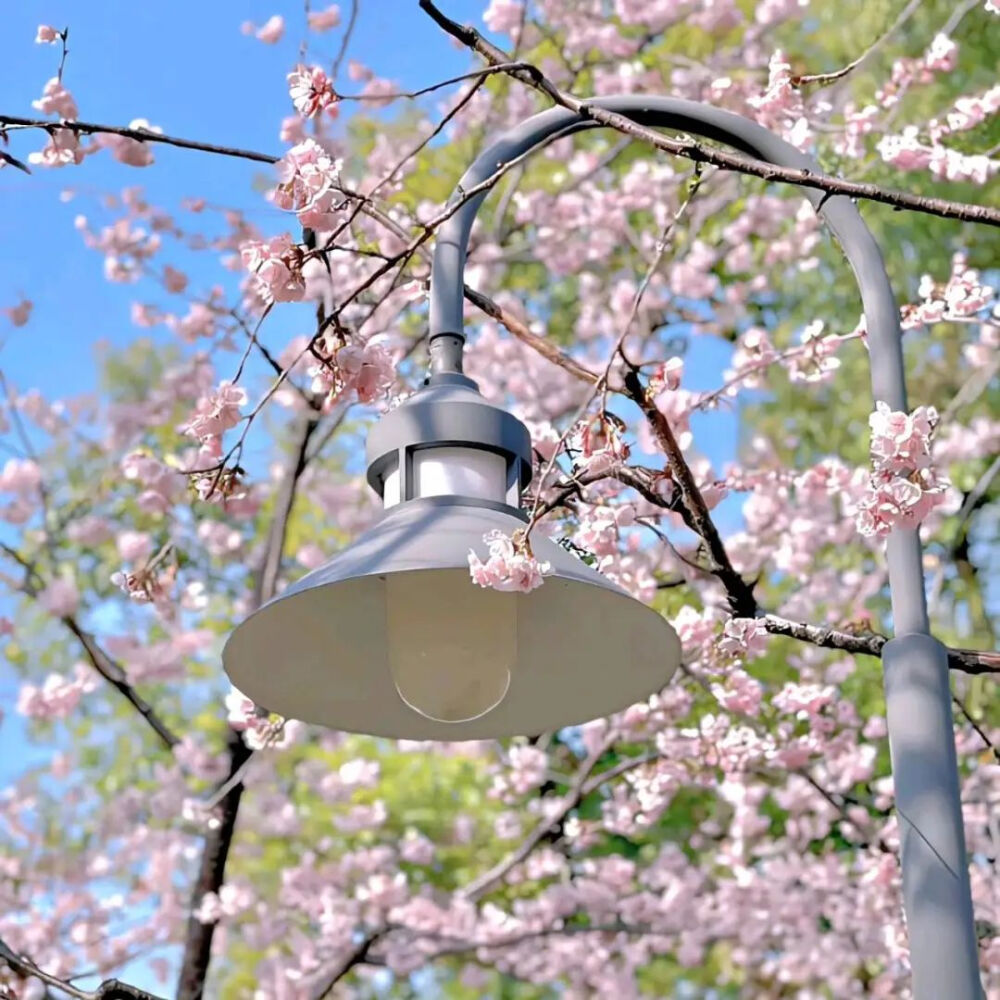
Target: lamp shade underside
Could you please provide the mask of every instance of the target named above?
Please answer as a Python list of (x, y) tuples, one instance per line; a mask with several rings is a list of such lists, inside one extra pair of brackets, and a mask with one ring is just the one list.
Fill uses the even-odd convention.
[(540, 587), (529, 593), (510, 593), (476, 587), (469, 574), (469, 550), (486, 559), (485, 532), (498, 529), (509, 535), (526, 526), (512, 511), (439, 496), (395, 506), (351, 545), (249, 617), (231, 636), (223, 652), (224, 667), (232, 682), (256, 703), (283, 716), (351, 732), (406, 739), (448, 741), (538, 734), (616, 712), (663, 688), (680, 662), (680, 643), (668, 622), (551, 540), (532, 533), (533, 555), (553, 568)]

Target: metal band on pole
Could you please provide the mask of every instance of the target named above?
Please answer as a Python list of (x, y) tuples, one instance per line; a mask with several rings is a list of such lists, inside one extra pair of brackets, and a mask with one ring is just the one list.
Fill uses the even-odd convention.
[[(961, 809), (945, 647), (930, 635), (918, 531), (896, 529), (887, 540), (887, 559), (895, 638), (883, 650), (888, 732), (901, 834), (904, 905), (910, 946), (914, 1000), (981, 1000), (982, 995)], [(848, 259), (860, 289), (867, 327), (873, 397), (896, 410), (908, 410), (898, 308), (878, 246), (851, 199), (810, 189), (804, 193), (833, 232)], [(755, 158), (784, 167), (822, 172), (816, 162), (770, 131), (741, 116), (714, 107), (675, 98), (629, 95), (594, 98), (585, 104), (622, 115), (644, 126), (661, 127), (718, 141)], [(463, 339), (463, 275), (469, 236), (478, 209), (490, 191), (486, 189), (469, 199), (442, 225), (437, 234), (430, 291), (430, 338)], [(476, 159), (463, 176), (453, 199), (487, 181), (506, 163), (525, 154), (558, 133), (568, 134), (600, 126), (600, 122), (559, 107), (535, 115), (506, 133)]]

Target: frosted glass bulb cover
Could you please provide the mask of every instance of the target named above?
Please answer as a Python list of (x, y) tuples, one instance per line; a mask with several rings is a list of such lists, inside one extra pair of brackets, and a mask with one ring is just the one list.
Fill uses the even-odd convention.
[[(517, 652), (517, 611), (515, 594), (491, 594), (455, 573), (437, 579), (432, 588), (421, 573), (397, 573), (386, 579), (386, 632), (389, 668), (400, 697), (412, 708), (432, 720), (453, 723), (477, 719), (497, 706), (508, 690)], [(451, 610), (449, 626), (441, 629), (436, 611), (442, 604)]]

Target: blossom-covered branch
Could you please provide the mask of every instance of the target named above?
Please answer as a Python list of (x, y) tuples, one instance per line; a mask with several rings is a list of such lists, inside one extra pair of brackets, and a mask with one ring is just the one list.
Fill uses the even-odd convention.
[[(1000, 226), (1000, 210), (987, 205), (974, 205), (915, 195), (901, 191), (884, 189), (874, 184), (850, 181), (818, 174), (808, 170), (781, 167), (714, 148), (690, 138), (672, 138), (640, 125), (625, 116), (599, 108), (571, 96), (554, 85), (541, 70), (534, 66), (529, 69), (510, 70), (508, 74), (545, 94), (557, 105), (650, 144), (673, 155), (759, 177), (765, 180), (821, 190), (828, 193), (877, 202), (894, 207), (956, 220), (981, 223), (990, 226)], [(473, 27), (461, 25), (445, 16), (431, 0), (420, 0), (420, 5), (446, 32), (495, 65), (511, 61), (504, 53), (489, 42)]]
[(36, 980), (77, 1000), (163, 1000), (154, 994), (114, 978), (106, 980), (93, 990), (85, 990), (76, 986), (71, 982), (47, 973), (25, 957), (17, 954), (0, 938), (0, 959), (4, 962), (16, 973), (27, 978)]
[[(199, 919), (199, 905), (206, 896), (217, 893), (224, 881), (227, 861), (236, 827), (236, 821), (244, 789), (242, 780), (227, 781), (228, 789), (216, 807), (217, 817), (206, 833), (197, 878), (193, 886), (191, 908), (178, 986), (178, 1000), (197, 1000), (204, 995), (216, 922)], [(277, 587), (279, 570), (299, 482), (307, 467), (308, 447), (319, 421), (314, 411), (301, 422), (292, 458), (287, 469), (271, 522), (261, 564), (255, 575), (253, 605), (260, 606), (273, 596)], [(240, 774), (253, 751), (238, 730), (232, 728), (227, 737), (228, 775), (234, 777)]]

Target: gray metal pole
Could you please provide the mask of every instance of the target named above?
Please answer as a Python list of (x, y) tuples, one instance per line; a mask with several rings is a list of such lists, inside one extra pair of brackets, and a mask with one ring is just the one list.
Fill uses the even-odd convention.
[[(887, 541), (887, 560), (895, 637), (883, 649), (888, 731), (901, 836), (901, 857), (904, 903), (910, 947), (914, 1000), (981, 1000), (982, 995), (961, 809), (946, 650), (929, 632), (919, 535), (916, 531), (895, 530)], [(805, 193), (835, 235), (851, 265), (861, 293), (867, 325), (873, 397), (896, 410), (908, 410), (898, 308), (878, 246), (851, 199), (810, 190)], [(667, 128), (719, 141), (756, 158), (782, 166), (821, 172), (816, 162), (758, 124), (722, 109), (674, 98), (628, 95), (591, 99), (587, 104), (623, 115), (643, 125)], [(460, 207), (437, 233), (430, 294), (430, 337), (463, 338), (463, 273), (470, 231), (477, 211), (489, 192), (485, 190)], [(455, 197), (489, 179), (503, 164), (532, 150), (552, 136), (598, 127), (600, 123), (565, 109), (556, 108), (540, 113), (508, 131), (476, 159), (460, 181)]]

